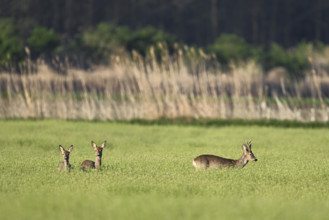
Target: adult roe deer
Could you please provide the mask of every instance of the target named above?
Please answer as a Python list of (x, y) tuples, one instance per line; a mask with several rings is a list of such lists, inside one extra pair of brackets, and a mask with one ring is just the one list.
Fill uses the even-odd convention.
[(72, 145), (67, 149), (69, 150), (65, 150), (60, 144), (59, 146), (59, 150), (61, 151), (63, 158), (64, 161), (59, 163), (57, 167), (58, 170), (60, 171), (66, 169), (64, 170), (69, 170), (71, 168), (71, 164), (69, 162), (69, 156), (73, 149), (73, 145)]
[(103, 149), (106, 145), (106, 141), (105, 140), (101, 146), (97, 146), (94, 141), (91, 141), (91, 144), (95, 152), (95, 162), (90, 160), (86, 160), (81, 163), (81, 165), (80, 165), (83, 170), (88, 170), (92, 168), (95, 169), (93, 168), (99, 169), (101, 166), (102, 151)]
[(238, 159), (237, 160), (224, 158), (218, 156), (212, 155), (201, 155), (197, 157), (193, 160), (193, 166), (197, 169), (201, 169), (212, 168), (216, 169), (221, 168), (227, 168), (231, 167), (242, 168), (250, 161), (256, 161), (258, 160), (254, 155), (251, 149), (251, 141), (250, 141), (245, 144), (242, 145), (243, 153), (243, 155)]

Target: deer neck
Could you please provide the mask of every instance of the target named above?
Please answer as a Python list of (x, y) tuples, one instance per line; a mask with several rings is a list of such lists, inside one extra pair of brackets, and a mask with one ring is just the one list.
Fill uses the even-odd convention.
[(96, 156), (95, 163), (95, 168), (100, 168), (101, 166), (101, 156)]
[(68, 159), (64, 159), (64, 167), (67, 168), (68, 167), (69, 168), (71, 166)]
[(243, 168), (248, 162), (248, 161), (247, 157), (244, 153), (240, 158), (235, 161), (235, 166), (238, 168)]

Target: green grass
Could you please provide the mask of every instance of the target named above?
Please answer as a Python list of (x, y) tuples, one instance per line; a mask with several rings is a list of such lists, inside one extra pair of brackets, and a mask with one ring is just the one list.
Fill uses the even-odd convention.
[[(249, 126), (221, 126), (146, 125), (109, 122), (66, 121), (45, 120), (40, 121), (9, 120), (0, 122), (0, 219), (180, 219), (328, 219), (329, 207), (329, 153), (328, 146), (329, 140), (328, 129), (265, 127), (253, 125)], [(253, 139), (253, 152), (260, 161), (247, 164), (245, 168), (241, 169), (194, 171), (192, 164), (193, 157), (203, 153), (210, 153), (231, 158), (237, 158), (242, 155), (241, 144), (249, 139)], [(109, 144), (103, 151), (103, 167), (101, 171), (82, 172), (78, 166), (84, 159), (95, 159), (90, 140), (100, 144), (106, 139)], [(66, 148), (73, 144), (74, 148), (69, 161), (74, 167), (71, 172), (57, 173), (56, 166), (62, 159), (58, 146), (60, 144)]]
[(207, 127), (212, 126), (220, 127), (227, 126), (248, 126), (246, 127), (255, 126), (268, 126), (272, 127), (295, 128), (329, 128), (329, 122), (322, 122), (318, 121), (310, 122), (304, 122), (289, 120), (264, 119), (258, 120), (233, 119), (207, 119), (179, 118), (171, 119), (163, 118), (154, 120), (140, 119), (134, 119), (127, 121), (121, 121), (121, 123), (137, 124), (146, 125), (179, 125), (190, 126), (188, 125), (197, 126), (203, 126)]

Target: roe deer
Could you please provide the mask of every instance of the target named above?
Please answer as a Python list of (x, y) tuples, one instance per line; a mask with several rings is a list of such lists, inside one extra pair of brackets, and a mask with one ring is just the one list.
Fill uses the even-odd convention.
[(69, 150), (65, 150), (60, 144), (59, 146), (59, 150), (61, 151), (64, 161), (59, 163), (57, 169), (60, 171), (64, 169), (66, 170), (71, 168), (71, 164), (69, 162), (69, 156), (73, 149), (73, 145), (72, 145), (67, 149)]
[(201, 155), (197, 157), (193, 160), (193, 166), (197, 169), (201, 169), (212, 168), (216, 169), (221, 168), (227, 168), (231, 167), (242, 168), (250, 161), (257, 161), (258, 159), (256, 158), (251, 150), (251, 141), (244, 144), (242, 145), (243, 153), (243, 155), (238, 159), (237, 160), (224, 158), (218, 156), (212, 155)]
[(92, 168), (94, 168), (99, 169), (101, 166), (102, 151), (106, 144), (106, 142), (105, 140), (101, 146), (97, 146), (94, 141), (91, 141), (91, 144), (94, 149), (95, 153), (95, 162), (90, 160), (86, 160), (81, 163), (81, 168), (84, 170), (88, 170)]

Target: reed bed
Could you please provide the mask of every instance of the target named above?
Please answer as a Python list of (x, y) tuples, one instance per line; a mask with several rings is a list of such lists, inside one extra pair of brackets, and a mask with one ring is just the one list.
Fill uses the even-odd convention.
[(113, 57), (109, 65), (96, 67), (89, 70), (81, 70), (70, 67), (66, 68), (66, 74), (59, 74), (44, 64), (40, 64), (34, 68), (36, 73), (19, 74), (0, 73), (0, 118), (40, 118), (118, 120), (172, 118), (183, 118), (254, 119), (269, 119), (307, 121), (328, 121), (329, 113), (329, 76), (314, 69), (302, 79), (294, 81), (279, 74), (265, 74), (261, 68), (253, 61), (237, 65), (232, 65), (229, 71), (222, 71), (219, 64), (212, 58), (199, 51), (200, 56), (192, 55), (186, 56), (186, 52), (179, 51), (171, 57), (166, 53), (159, 58), (154, 55), (153, 49), (146, 59), (135, 53), (130, 56)]

